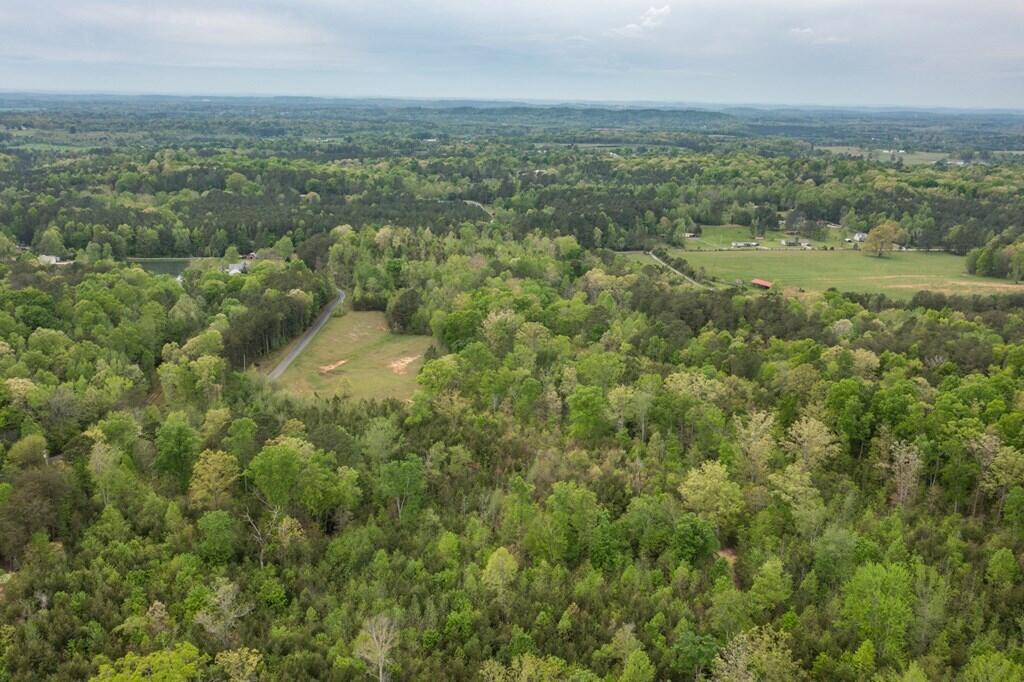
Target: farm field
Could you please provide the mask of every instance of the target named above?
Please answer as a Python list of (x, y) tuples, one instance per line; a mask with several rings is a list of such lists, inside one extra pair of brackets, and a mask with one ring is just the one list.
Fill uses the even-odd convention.
[[(278, 381), (287, 391), (302, 397), (312, 397), (315, 393), (322, 397), (344, 394), (356, 399), (386, 398), (409, 399), (416, 388), (416, 376), (423, 363), (423, 356), (432, 341), (431, 337), (392, 334), (387, 328), (385, 317), (381, 312), (351, 312), (331, 319)], [(264, 361), (261, 366), (266, 372), (275, 365), (276, 356)]]
[(1020, 286), (1005, 280), (973, 276), (965, 273), (965, 259), (956, 255), (940, 253), (897, 252), (882, 258), (868, 256), (858, 251), (737, 251), (699, 252), (674, 249), (670, 252), (685, 259), (696, 268), (704, 268), (708, 275), (726, 282), (738, 280), (746, 282), (755, 277), (771, 280), (776, 287), (788, 290), (824, 291), (831, 287), (844, 291), (883, 293), (894, 298), (910, 298), (919, 290), (931, 290), (949, 294), (992, 293), (1020, 290)]
[[(686, 240), (686, 251), (730, 249), (732, 242), (741, 242), (754, 241), (751, 236), (749, 227), (740, 225), (723, 225), (719, 226), (702, 226), (702, 232), (700, 236)], [(830, 229), (825, 231), (826, 240), (808, 240), (815, 247), (830, 246), (841, 248), (845, 246), (843, 239), (846, 235), (845, 230), (837, 229)], [(779, 244), (782, 238), (801, 239), (806, 238), (787, 235), (781, 231), (768, 231), (763, 240), (757, 240), (763, 247), (771, 249), (795, 249), (799, 247), (783, 247)]]
[(819, 148), (836, 154), (840, 154), (865, 157), (866, 156), (878, 161), (888, 161), (894, 156), (902, 160), (904, 164), (909, 166), (918, 165), (930, 165), (942, 160), (950, 158), (948, 154), (940, 152), (916, 151), (896, 153), (881, 149), (868, 149), (852, 146), (824, 146)]

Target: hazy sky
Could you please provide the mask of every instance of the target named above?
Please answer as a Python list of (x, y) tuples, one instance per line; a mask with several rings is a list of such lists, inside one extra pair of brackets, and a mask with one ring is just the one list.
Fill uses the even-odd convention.
[(1024, 108), (1024, 0), (655, 0), (362, 0), (167, 0), (143, 2), (108, 0), (0, 0), (0, 90), (351, 96), (446, 97), (497, 99), (620, 100), (861, 105), (893, 105)]

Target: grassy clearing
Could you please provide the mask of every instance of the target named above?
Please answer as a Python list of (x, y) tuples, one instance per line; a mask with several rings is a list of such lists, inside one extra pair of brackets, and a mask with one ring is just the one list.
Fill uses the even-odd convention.
[(873, 160), (888, 161), (898, 158), (902, 160), (905, 165), (931, 165), (941, 160), (948, 159), (949, 154), (941, 152), (913, 151), (900, 153), (882, 149), (869, 149), (852, 146), (822, 146), (821, 149), (837, 154), (865, 157)]
[[(378, 312), (349, 312), (343, 316), (332, 318), (277, 382), (292, 394), (307, 397), (317, 394), (322, 397), (344, 394), (356, 399), (386, 398), (409, 399), (416, 388), (416, 376), (423, 363), (423, 356), (432, 341), (431, 337), (399, 335), (389, 333), (384, 315)], [(276, 363), (279, 353), (261, 363), (261, 369), (268, 372)]]
[(703, 267), (708, 274), (726, 282), (741, 280), (745, 283), (756, 277), (770, 280), (779, 288), (790, 291), (823, 291), (831, 287), (844, 291), (883, 293), (891, 297), (906, 299), (922, 289), (952, 294), (995, 293), (1022, 290), (1020, 286), (1008, 281), (974, 276), (965, 273), (964, 258), (950, 254), (940, 253), (897, 252), (879, 259), (856, 251), (738, 251), (698, 252), (673, 249), (672, 254), (685, 258), (695, 268)]
[[(732, 242), (746, 242), (755, 241), (751, 236), (750, 227), (738, 225), (723, 225), (721, 226), (703, 226), (701, 236), (686, 240), (686, 250), (690, 251), (730, 249)], [(847, 235), (847, 231), (842, 229), (824, 229), (822, 240), (809, 239), (793, 235), (788, 235), (781, 231), (768, 231), (763, 240), (755, 240), (765, 248), (774, 249), (794, 249), (799, 247), (782, 247), (779, 241), (784, 239), (808, 240), (814, 247), (830, 246), (838, 248), (843, 248), (847, 246), (843, 240)]]

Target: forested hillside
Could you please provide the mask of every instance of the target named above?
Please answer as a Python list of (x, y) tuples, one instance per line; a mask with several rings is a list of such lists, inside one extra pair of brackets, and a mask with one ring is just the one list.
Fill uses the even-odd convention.
[[(188, 117), (173, 120), (196, 137), (182, 145), (117, 143), (121, 123), (95, 128), (111, 139), (81, 146), (70, 131), (61, 145), (7, 139), (0, 170), (0, 680), (681, 680), (1024, 680), (1024, 316), (1021, 296), (962, 297), (923, 292), (906, 302), (834, 291), (803, 297), (727, 288), (709, 291), (617, 251), (679, 242), (694, 226), (789, 221), (818, 230), (818, 220), (861, 225), (898, 221), (908, 244), (965, 252), (1024, 223), (1024, 169), (1012, 161), (917, 168), (831, 156), (776, 139), (754, 140), (760, 151), (708, 135), (704, 151), (659, 145), (595, 148), (448, 131), (443, 139), (410, 136), (398, 122), (342, 140), (265, 138), (247, 133), (215, 142)], [(411, 400), (294, 399), (252, 368), (307, 328), (338, 287), (354, 309), (384, 311), (391, 332), (430, 335), (432, 344)], [(199, 256), (177, 280), (124, 262), (128, 256)], [(224, 271), (251, 251), (244, 273)], [(40, 254), (72, 260), (46, 266)]]

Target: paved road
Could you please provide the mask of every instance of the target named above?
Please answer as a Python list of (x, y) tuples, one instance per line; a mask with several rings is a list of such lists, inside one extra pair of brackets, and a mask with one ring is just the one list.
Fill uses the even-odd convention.
[(660, 264), (681, 277), (694, 286), (708, 290), (713, 290), (713, 287), (701, 283), (686, 275), (670, 265), (651, 252), (647, 252), (647, 255)]
[(269, 380), (277, 380), (305, 348), (331, 317), (334, 311), (345, 299), (345, 292), (340, 290), (338, 297), (328, 304), (310, 327), (299, 339), (292, 349), (285, 355), (268, 375)]

